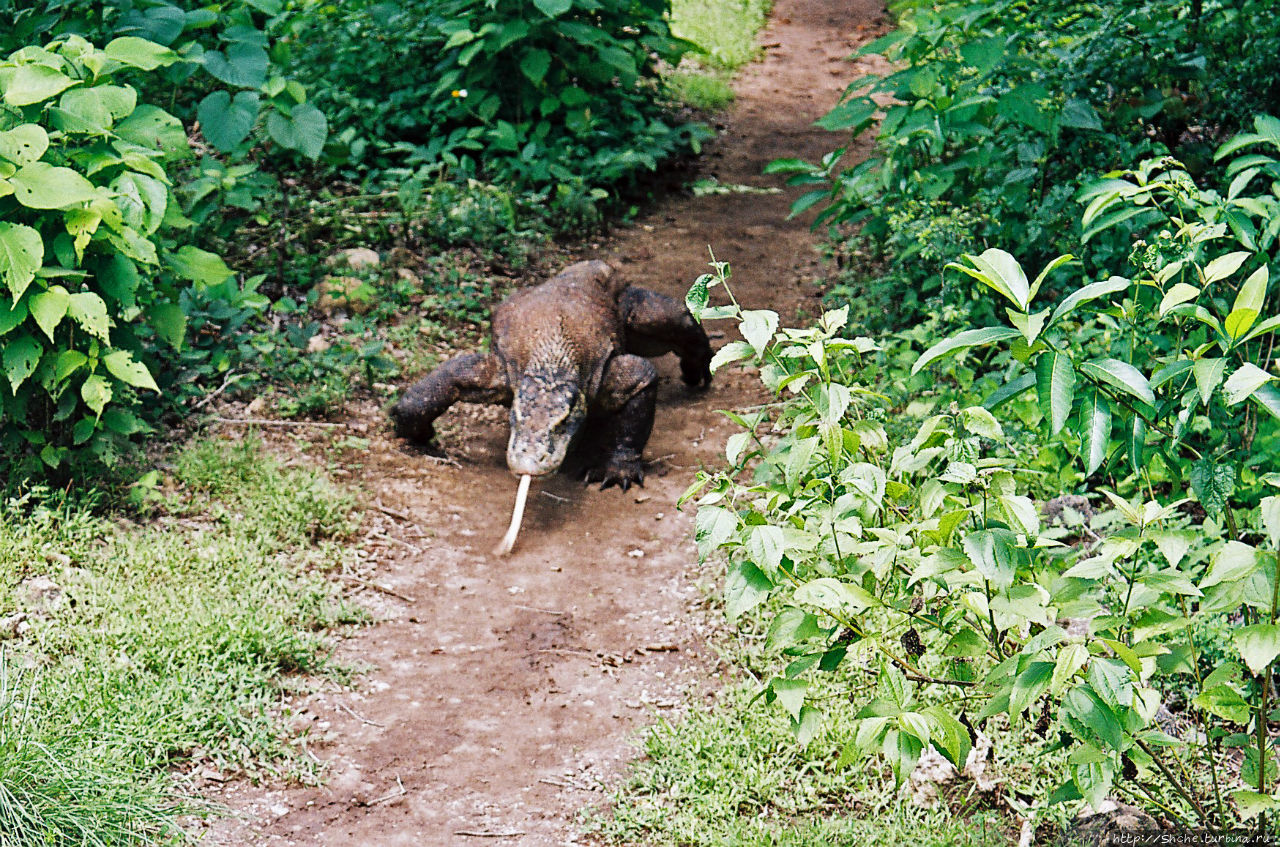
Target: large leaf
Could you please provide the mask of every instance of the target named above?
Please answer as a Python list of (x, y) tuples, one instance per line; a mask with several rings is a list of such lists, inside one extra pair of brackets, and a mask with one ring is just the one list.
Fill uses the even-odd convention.
[(1017, 329), (1006, 327), (989, 327), (979, 329), (967, 330), (938, 343), (926, 350), (915, 363), (912, 368), (913, 375), (932, 362), (952, 353), (973, 347), (1010, 339), (1022, 335)]
[(159, 389), (146, 366), (134, 360), (130, 351), (116, 350), (104, 356), (102, 360), (108, 371), (114, 376), (129, 385), (158, 392)]
[(1139, 401), (1147, 412), (1153, 413), (1156, 402), (1154, 393), (1146, 377), (1132, 365), (1116, 359), (1101, 359), (1083, 363), (1079, 367), (1080, 372), (1100, 383), (1105, 383)]
[(30, 314), (52, 343), (54, 339), (54, 330), (66, 315), (70, 302), (70, 296), (67, 290), (59, 285), (53, 285), (46, 290), (32, 296), (29, 301)]
[(19, 167), (40, 159), (48, 149), (49, 139), (46, 130), (37, 124), (21, 124), (11, 129), (0, 133), (0, 158), (6, 159)]
[(38, 231), (26, 225), (0, 221), (0, 280), (8, 287), (14, 302), (17, 302), (34, 278), (37, 271), (42, 267), (44, 259), (44, 243)]
[(260, 99), (257, 92), (247, 91), (237, 92), (234, 97), (227, 91), (221, 90), (210, 93), (199, 104), (197, 114), (202, 135), (219, 151), (232, 152), (249, 136), (257, 119), (260, 107)]
[(740, 562), (730, 568), (726, 576), (724, 590), (726, 613), (730, 621), (736, 620), (740, 615), (764, 601), (773, 588), (773, 584), (761, 570), (749, 562)]
[(1020, 265), (1014, 257), (1005, 251), (993, 248), (985, 251), (978, 257), (967, 253), (964, 257), (973, 267), (969, 267), (959, 263), (949, 263), (946, 268), (959, 270), (991, 288), (1010, 300), (1022, 311), (1027, 311), (1030, 287), (1024, 272)]
[(323, 151), (324, 144), (328, 134), (327, 119), (319, 109), (309, 104), (301, 104), (293, 107), (289, 116), (274, 111), (267, 115), (267, 130), (272, 138), (283, 147), (297, 151), (311, 159), (317, 159)]
[(1250, 362), (1246, 362), (1228, 377), (1223, 385), (1227, 406), (1235, 405), (1247, 399), (1260, 387), (1272, 381), (1275, 377)]
[(34, 336), (24, 333), (16, 338), (4, 341), (2, 358), (4, 370), (9, 380), (12, 391), (16, 395), (18, 389), (35, 370), (43, 353), (43, 347)]
[(266, 82), (269, 65), (268, 53), (260, 46), (244, 42), (238, 42), (228, 45), (225, 53), (217, 50), (209, 50), (204, 53), (201, 60), (207, 71), (218, 80), (239, 88), (258, 89)]
[(1064, 299), (1055, 309), (1049, 323), (1054, 323), (1075, 309), (1080, 304), (1128, 289), (1132, 285), (1131, 281), (1123, 277), (1113, 276), (1107, 280), (1091, 283), (1078, 289)]
[(85, 331), (105, 342), (109, 342), (109, 319), (106, 304), (97, 293), (85, 291), (72, 294), (69, 299), (68, 313)]
[(108, 402), (112, 401), (113, 393), (109, 381), (103, 376), (99, 374), (93, 374), (86, 378), (81, 388), (81, 396), (84, 401), (94, 413), (100, 417)]
[(1085, 476), (1092, 475), (1105, 461), (1109, 446), (1112, 424), (1112, 415), (1109, 402), (1101, 392), (1091, 391), (1083, 400), (1080, 410), (1081, 455), (1086, 467)]
[(44, 162), (33, 162), (19, 169), (10, 179), (15, 198), (25, 207), (39, 209), (61, 209), (87, 202), (96, 196), (94, 186), (83, 176), (73, 169), (54, 166)]
[(1272, 624), (1256, 624), (1235, 630), (1232, 634), (1232, 640), (1241, 656), (1254, 674), (1261, 674), (1280, 654), (1280, 626)]
[(1050, 434), (1055, 435), (1063, 429), (1070, 415), (1074, 402), (1076, 377), (1071, 359), (1065, 355), (1052, 350), (1041, 353), (1036, 364), (1036, 380), (1038, 399), (1041, 411), (1050, 426)]
[(154, 70), (159, 67), (170, 65), (180, 60), (180, 56), (168, 48), (145, 39), (133, 36), (127, 36), (111, 40), (103, 50), (109, 58), (124, 64), (146, 71)]
[(216, 285), (231, 277), (233, 273), (220, 256), (189, 245), (179, 249), (170, 259), (170, 263), (175, 273), (202, 286)]
[(80, 83), (55, 68), (40, 64), (27, 64), (14, 67), (0, 67), (0, 90), (3, 94), (4, 102), (11, 106), (20, 107), (42, 102)]

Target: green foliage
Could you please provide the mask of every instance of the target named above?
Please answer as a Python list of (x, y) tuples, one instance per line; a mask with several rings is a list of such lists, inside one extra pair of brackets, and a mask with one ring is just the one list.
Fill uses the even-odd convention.
[(726, 71), (734, 71), (756, 59), (761, 51), (756, 40), (757, 34), (765, 25), (771, 4), (765, 0), (672, 0), (670, 7), (671, 34), (687, 41), (696, 48), (695, 56), (703, 64)]
[(315, 98), (335, 126), (335, 165), (360, 168), (445, 168), (463, 175), (533, 186), (561, 183), (611, 184), (656, 167), (660, 160), (696, 145), (706, 134), (699, 127), (668, 125), (656, 96), (657, 75), (652, 56), (674, 63), (684, 48), (668, 31), (663, 0), (637, 2), (560, 0), (540, 2), (449, 0), (422, 6), (366, 2), (313, 9), (300, 33), (299, 73), (324, 80)]
[[(1280, 77), (1261, 57), (1280, 40), (1280, 25), (1265, 2), (1187, 4), (1163, 0), (1107, 5), (1061, 0), (1030, 5), (1003, 1), (984, 4), (912, 4), (896, 31), (860, 51), (885, 55), (895, 64), (891, 74), (865, 76), (851, 83), (842, 101), (818, 125), (859, 136), (878, 125), (877, 153), (861, 163), (847, 165), (844, 146), (816, 164), (787, 158), (769, 167), (810, 188), (794, 205), (795, 213), (819, 207), (818, 224), (861, 225), (854, 242), (862, 253), (883, 260), (866, 292), (857, 283), (836, 289), (835, 297), (867, 304), (858, 317), (873, 325), (907, 326), (938, 297), (986, 320), (988, 304), (944, 283), (943, 263), (958, 252), (979, 253), (990, 244), (1014, 245), (1020, 261), (1040, 266), (1058, 253), (1078, 253), (1080, 233), (1067, 202), (1089, 173), (1131, 165), (1144, 156), (1173, 151), (1198, 175), (1211, 167), (1211, 138), (1239, 129), (1249, 118), (1246, 103), (1270, 102)], [(1118, 233), (1113, 248), (1125, 253), (1123, 233)], [(1241, 43), (1257, 46), (1263, 52), (1242, 52)]]
[(75, 35), (44, 48), (25, 47), (0, 64), (0, 277), (0, 330), (5, 378), (0, 449), (11, 458), (29, 453), (55, 468), (75, 453), (111, 464), (129, 437), (148, 426), (136, 412), (146, 393), (160, 390), (154, 375), (160, 347), (182, 351), (188, 331), (187, 312), (181, 301), (186, 289), (207, 291), (226, 282), (232, 273), (219, 257), (178, 241), (186, 222), (175, 200), (166, 168), (190, 155), (182, 126), (168, 112), (138, 101), (135, 89), (112, 79), (122, 71), (152, 69), (178, 61), (175, 53), (133, 37), (118, 38), (100, 50)]
[[(39, 488), (0, 501), (0, 604), (22, 623), (8, 636), (0, 675), (0, 843), (20, 845), (71, 844), (129, 845), (180, 840), (177, 816), (203, 811), (174, 792), (172, 771), (193, 766), (260, 773), (307, 769), (279, 714), (282, 689), (298, 685), (287, 676), (301, 672), (333, 675), (319, 630), (344, 616), (333, 591), (312, 569), (329, 566), (342, 555), (333, 542), (348, 539), (354, 528), (351, 497), (311, 470), (285, 470), (250, 438), (238, 444), (200, 442), (176, 455), (170, 475), (149, 474), (133, 490), (153, 519), (138, 525), (118, 515), (97, 515), (100, 503)], [(19, 678), (17, 667), (37, 667), (40, 672)]]
[[(743, 429), (727, 442), (728, 472), (702, 475), (686, 497), (701, 493), (696, 525), (700, 554), (726, 554), (725, 605), (731, 620), (769, 601), (784, 607), (772, 617), (767, 643), (786, 663), (760, 691), (783, 708), (802, 742), (822, 716), (809, 677), (851, 662), (876, 678), (875, 690), (855, 693), (858, 725), (843, 747), (843, 762), (881, 755), (900, 783), (929, 745), (958, 765), (966, 758), (973, 723), (1004, 714), (1069, 753), (1067, 779), (1053, 793), (1033, 799), (1031, 814), (1044, 814), (1048, 803), (1080, 799), (1094, 806), (1117, 790), (1166, 819), (1208, 827), (1236, 826), (1280, 807), (1269, 736), (1273, 664), (1280, 652), (1276, 572), (1280, 561), (1279, 405), (1273, 400), (1275, 301), (1266, 295), (1280, 212), (1272, 191), (1280, 134), (1266, 117), (1218, 150), (1219, 159), (1260, 147), (1226, 166), (1231, 185), (1222, 193), (1200, 189), (1173, 159), (1151, 160), (1086, 186), (1083, 228), (1091, 240), (1122, 224), (1147, 236), (1133, 243), (1131, 276), (1116, 275), (1114, 249), (1079, 262), (1061, 255), (1032, 279), (1011, 254), (992, 248), (946, 267), (969, 281), (1006, 321), (940, 339), (917, 357), (913, 375), (948, 357), (1002, 346), (984, 406), (959, 405), (925, 420), (910, 440), (886, 429), (883, 399), (867, 382), (872, 340), (840, 338), (848, 309), (828, 312), (815, 328), (779, 330), (773, 313), (706, 305), (727, 271), (698, 280), (688, 298), (695, 315), (736, 318), (745, 339), (722, 348), (714, 365), (750, 358), (778, 402), (755, 413), (730, 415)], [(1106, 474), (1109, 511), (1085, 542), (1042, 521), (995, 411), (1032, 443), (1069, 449), (1085, 477)], [(1161, 702), (1183, 691), (1198, 731), (1171, 735)], [(1245, 767), (1236, 777), (1215, 757), (1219, 745), (1245, 748)], [(1241, 622), (1223, 645), (1205, 639), (1224, 613)], [(1007, 416), (1024, 392), (1035, 392), (1030, 418)], [(1099, 272), (1071, 285), (1081, 264)], [(1062, 628), (1063, 618), (1088, 622), (1082, 630)]]

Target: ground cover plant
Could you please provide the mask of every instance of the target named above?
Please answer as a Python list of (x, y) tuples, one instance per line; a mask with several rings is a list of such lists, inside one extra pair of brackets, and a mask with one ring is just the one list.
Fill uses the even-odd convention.
[(133, 490), (142, 512), (135, 521), (98, 515), (83, 495), (10, 482), (0, 509), (0, 580), (6, 612), (0, 678), (0, 767), (4, 788), (0, 811), (0, 841), (15, 845), (160, 843), (185, 839), (174, 823), (179, 814), (210, 812), (173, 777), (196, 767), (267, 774), (307, 772), (303, 758), (280, 720), (282, 693), (308, 675), (338, 673), (328, 662), (323, 628), (358, 616), (343, 607), (323, 572), (345, 560), (337, 544), (349, 538), (357, 520), (352, 497), (312, 470), (287, 470), (252, 441), (202, 440), (178, 450), (165, 474), (154, 473)]

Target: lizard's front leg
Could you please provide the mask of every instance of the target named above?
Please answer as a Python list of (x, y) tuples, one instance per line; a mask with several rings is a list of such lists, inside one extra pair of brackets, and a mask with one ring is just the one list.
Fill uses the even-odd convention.
[[(599, 393), (595, 399), (593, 411), (606, 418), (609, 429), (609, 453), (600, 469), (601, 489), (617, 484), (625, 491), (633, 484), (643, 485), (644, 476), (642, 454), (652, 430), (655, 413), (658, 381), (656, 369), (650, 362), (639, 356), (626, 354), (613, 357), (607, 367)], [(588, 481), (594, 477), (588, 471)]]
[(491, 403), (510, 404), (512, 396), (501, 361), (493, 354), (472, 353), (458, 356), (444, 363), (411, 387), (391, 409), (397, 435), (419, 444), (430, 442), (434, 437), (434, 421), (456, 402)]

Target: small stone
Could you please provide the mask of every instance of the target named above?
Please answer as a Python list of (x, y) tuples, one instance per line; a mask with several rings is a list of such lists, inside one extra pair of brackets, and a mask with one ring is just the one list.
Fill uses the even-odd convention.
[(637, 548), (629, 551), (627, 555), (632, 558), (642, 558), (645, 556), (645, 552), (641, 549)]
[(332, 344), (322, 336), (317, 334), (308, 341), (307, 349), (308, 353), (316, 354), (329, 350)]
[(342, 276), (330, 276), (323, 279), (317, 286), (319, 294), (315, 306), (318, 311), (327, 315), (340, 310), (362, 315), (372, 307), (372, 299), (364, 282), (358, 278)]
[(327, 259), (326, 264), (333, 268), (344, 265), (354, 270), (370, 267), (376, 267), (382, 262), (378, 252), (368, 248), (350, 248), (338, 252)]

